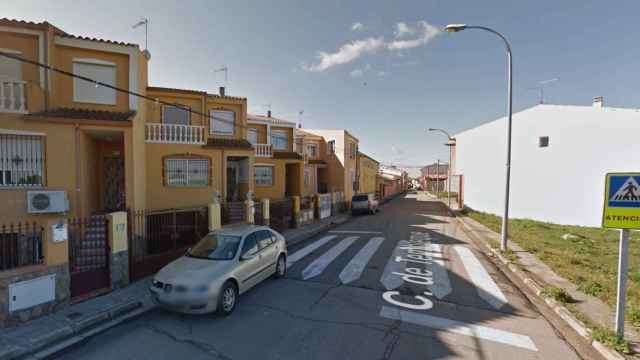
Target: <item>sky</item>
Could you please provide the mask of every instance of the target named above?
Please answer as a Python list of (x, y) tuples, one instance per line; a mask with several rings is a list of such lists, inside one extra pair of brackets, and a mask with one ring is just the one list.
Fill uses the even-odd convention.
[(309, 1), (286, 0), (182, 1), (157, 0), (137, 1), (4, 0), (0, 17), (37, 21), (47, 21), (69, 33), (135, 43), (144, 47), (144, 29), (131, 27), (143, 17), (149, 18), (150, 85), (214, 91), (225, 84), (224, 74), (213, 70), (228, 66), (227, 94), (247, 98), (250, 113), (264, 114), (270, 106), (273, 115), (301, 123), (304, 128), (344, 128), (360, 139), (360, 150), (384, 163), (418, 166), (448, 158), (445, 135), (425, 132), (428, 127), (444, 129), (452, 134), (504, 116), (506, 112), (506, 58), (504, 46), (500, 39), (487, 32), (472, 30), (451, 34), (439, 31), (448, 23), (488, 26), (504, 34), (512, 44), (514, 70), (514, 112), (533, 106), (539, 102), (538, 83), (552, 79), (559, 79), (544, 85), (545, 103), (590, 105), (594, 96), (604, 96), (606, 106), (637, 108), (639, 102), (640, 66), (640, 29), (637, 25), (640, 3), (636, 0), (623, 1), (557, 0), (518, 1), (496, 0), (441, 1), (335, 0)]

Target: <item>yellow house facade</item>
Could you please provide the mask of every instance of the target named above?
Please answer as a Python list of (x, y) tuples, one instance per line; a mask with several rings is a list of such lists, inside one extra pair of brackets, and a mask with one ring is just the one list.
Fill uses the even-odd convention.
[(358, 190), (359, 193), (374, 193), (377, 191), (376, 180), (379, 170), (379, 162), (367, 155), (361, 152), (358, 152), (358, 171), (359, 175), (358, 180), (359, 183)]
[(350, 202), (351, 197), (358, 191), (358, 139), (346, 130), (322, 129), (298, 129), (296, 134), (300, 147), (300, 151), (306, 154), (305, 175), (309, 180), (305, 182), (305, 194), (329, 192), (343, 192), (346, 201)]
[(266, 116), (256, 115), (249, 115), (246, 140), (251, 143), (255, 151), (255, 161), (253, 165), (255, 195), (257, 199), (267, 198), (272, 199), (281, 199), (293, 196), (301, 196), (304, 192), (303, 186), (304, 166), (303, 157), (298, 153), (294, 151), (294, 134), (296, 127), (295, 123), (271, 116), (271, 110)]

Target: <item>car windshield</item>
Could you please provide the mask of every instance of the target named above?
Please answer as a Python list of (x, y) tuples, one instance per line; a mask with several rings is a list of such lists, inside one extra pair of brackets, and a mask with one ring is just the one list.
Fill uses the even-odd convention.
[(352, 201), (368, 201), (368, 196), (366, 195), (357, 195), (352, 198)]
[(233, 259), (238, 249), (241, 237), (237, 236), (218, 234), (209, 234), (203, 238), (188, 252), (188, 256), (213, 260), (229, 260)]

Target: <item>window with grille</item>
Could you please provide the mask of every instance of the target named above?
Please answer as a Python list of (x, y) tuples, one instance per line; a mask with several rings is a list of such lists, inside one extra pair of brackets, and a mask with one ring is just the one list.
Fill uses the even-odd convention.
[(227, 135), (233, 135), (235, 128), (235, 113), (231, 111), (215, 110), (210, 111), (210, 133), (214, 134)]
[(183, 107), (170, 106), (164, 105), (162, 108), (162, 122), (166, 124), (190, 125), (190, 113), (187, 107), (181, 108)]
[(254, 176), (255, 184), (261, 186), (273, 186), (273, 167), (269, 166), (254, 166), (255, 172)]
[(209, 185), (210, 169), (210, 163), (208, 159), (202, 158), (165, 158), (164, 171), (165, 185), (171, 187), (203, 187)]
[(272, 130), (271, 133), (271, 142), (275, 150), (284, 150), (284, 151), (288, 150), (288, 140), (287, 131), (283, 130)]
[(0, 187), (37, 186), (44, 186), (44, 171), (45, 167), (44, 148), (44, 136), (0, 134)]

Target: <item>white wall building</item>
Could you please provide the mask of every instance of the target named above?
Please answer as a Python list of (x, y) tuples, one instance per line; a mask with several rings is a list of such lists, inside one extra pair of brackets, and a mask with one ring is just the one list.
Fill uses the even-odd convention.
[[(538, 105), (513, 115), (511, 189), (510, 218), (527, 218), (562, 224), (571, 224), (600, 227), (604, 194), (604, 181), (606, 172), (627, 172), (640, 171), (640, 110), (603, 107), (602, 98), (596, 98), (593, 106)], [(501, 215), (503, 210), (506, 149), (506, 118), (502, 118), (454, 135), (457, 141), (455, 173), (464, 175), (464, 194), (465, 204), (473, 209)]]

